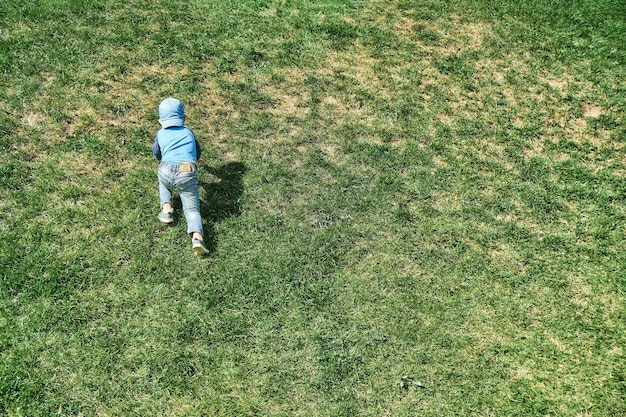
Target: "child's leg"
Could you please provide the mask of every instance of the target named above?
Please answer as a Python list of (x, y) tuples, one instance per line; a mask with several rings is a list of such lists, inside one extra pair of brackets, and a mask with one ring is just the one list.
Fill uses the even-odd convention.
[(159, 182), (159, 186), (160, 204), (162, 208), (158, 215), (158, 218), (162, 223), (169, 224), (173, 222), (172, 192), (173, 187), (171, 178), (168, 171), (168, 167), (163, 163), (159, 168), (158, 174)]
[(178, 185), (179, 192), (187, 225), (187, 232), (191, 237), (198, 236), (194, 233), (198, 233), (201, 237), (203, 234), (202, 220), (200, 212), (200, 205), (198, 185), (197, 176), (183, 183)]
[(201, 256), (208, 254), (209, 252), (204, 243), (202, 221), (200, 211), (200, 205), (197, 176), (193, 179), (178, 186), (179, 189), (184, 212), (187, 222), (187, 231), (192, 239), (192, 249), (196, 255)]
[(163, 210), (167, 210), (172, 209), (172, 179), (167, 171), (166, 167), (160, 165), (158, 173), (159, 185), (160, 206)]

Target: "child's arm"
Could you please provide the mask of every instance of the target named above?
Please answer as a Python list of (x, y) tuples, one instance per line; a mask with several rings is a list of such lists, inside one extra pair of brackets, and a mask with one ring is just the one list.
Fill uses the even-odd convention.
[(196, 159), (198, 160), (200, 159), (202, 150), (199, 142), (194, 137), (195, 141), (196, 155)]
[(152, 150), (153, 154), (154, 155), (156, 160), (161, 160), (162, 158), (161, 150), (158, 141), (158, 137), (156, 137), (154, 142)]

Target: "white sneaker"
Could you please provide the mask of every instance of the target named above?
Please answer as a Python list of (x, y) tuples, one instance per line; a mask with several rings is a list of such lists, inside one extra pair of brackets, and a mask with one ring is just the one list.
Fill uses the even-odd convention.
[(173, 222), (173, 209), (168, 209), (170, 210), (161, 210), (158, 215), (158, 219), (163, 223), (168, 224)]
[(196, 255), (200, 256), (208, 254), (209, 252), (204, 243), (203, 239), (193, 238), (192, 241), (192, 248)]

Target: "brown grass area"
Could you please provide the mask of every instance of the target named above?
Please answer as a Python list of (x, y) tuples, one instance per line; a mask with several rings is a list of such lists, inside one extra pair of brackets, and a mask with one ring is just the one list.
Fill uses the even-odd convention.
[(295, 68), (288, 68), (280, 73), (285, 81), (280, 84), (267, 84), (261, 88), (261, 92), (270, 96), (276, 103), (273, 107), (269, 109), (270, 113), (276, 117), (284, 118), (289, 117), (294, 117), (300, 119), (305, 117), (309, 111), (309, 105), (311, 98), (308, 90), (303, 86), (308, 75), (305, 71)]
[(597, 118), (604, 114), (604, 111), (602, 107), (593, 103), (585, 103), (582, 108), (584, 116), (590, 118)]
[(492, 260), (497, 264), (512, 269), (519, 274), (524, 274), (526, 270), (526, 266), (522, 260), (518, 256), (515, 249), (509, 244), (502, 244), (496, 249), (492, 250), (489, 254)]

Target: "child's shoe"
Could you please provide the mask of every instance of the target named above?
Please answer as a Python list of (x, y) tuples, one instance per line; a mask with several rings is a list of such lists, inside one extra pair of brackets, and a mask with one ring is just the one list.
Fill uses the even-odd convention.
[(168, 224), (173, 222), (173, 209), (166, 210), (162, 209), (158, 215), (158, 219), (163, 223)]
[(204, 243), (203, 239), (196, 238), (192, 238), (192, 248), (196, 255), (201, 256), (207, 254), (209, 252)]

